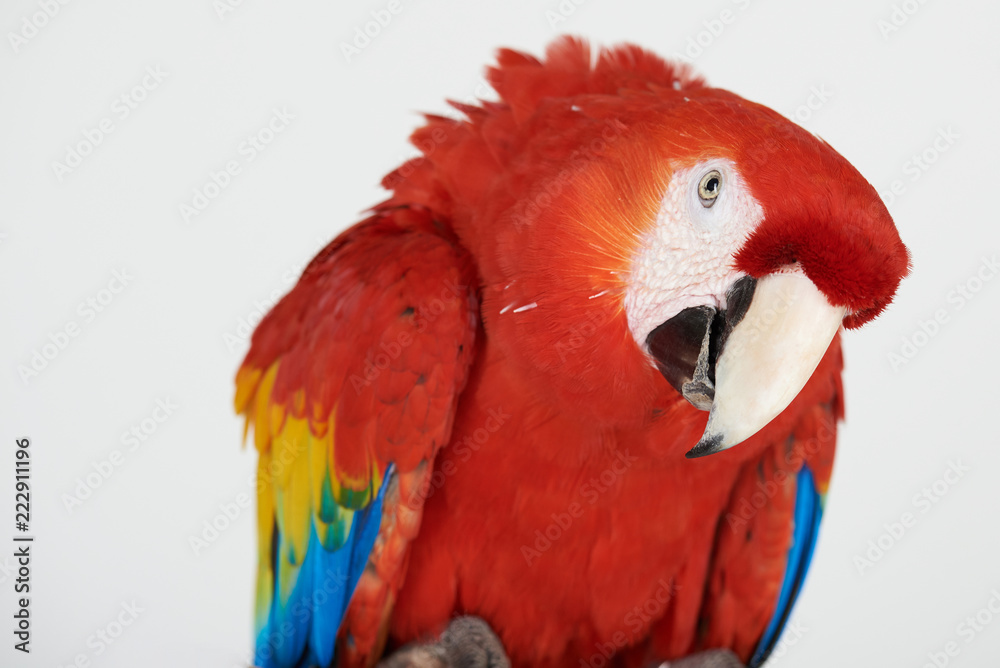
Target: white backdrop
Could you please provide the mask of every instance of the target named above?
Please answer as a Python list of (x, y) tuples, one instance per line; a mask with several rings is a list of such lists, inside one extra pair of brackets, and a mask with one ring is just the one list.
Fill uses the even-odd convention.
[[(883, 192), (916, 265), (890, 310), (868, 328), (845, 335), (847, 416), (817, 555), (777, 666), (909, 665), (995, 666), (1000, 649), (998, 556), (997, 340), (999, 221), (990, 200), (996, 178), (1000, 5), (983, 1), (852, 0), (809, 4), (787, 0), (712, 0), (700, 3), (581, 0), (479, 3), (427, 0), (353, 2), (213, 0), (138, 3), (121, 0), (6, 0), (0, 13), (0, 351), (0, 639), (0, 666), (240, 666), (249, 659), (254, 540), (249, 497), (254, 455), (240, 450), (241, 426), (231, 411), (232, 378), (246, 346), (247, 324), (289, 287), (312, 253), (381, 198), (378, 179), (412, 152), (405, 138), (420, 121), (415, 111), (446, 112), (443, 101), (487, 94), (480, 75), (498, 45), (540, 52), (555, 35), (570, 31), (605, 45), (628, 39), (667, 55), (686, 52), (710, 82), (772, 107), (826, 138)], [(31, 655), (14, 651), (14, 440), (31, 438)], [(348, 55), (342, 45), (391, 4), (397, 11), (375, 37)], [(206, 521), (229, 527), (203, 536)]]

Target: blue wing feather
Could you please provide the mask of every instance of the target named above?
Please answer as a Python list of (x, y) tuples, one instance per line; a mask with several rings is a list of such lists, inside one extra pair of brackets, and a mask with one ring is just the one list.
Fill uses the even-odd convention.
[[(256, 641), (255, 664), (263, 668), (289, 668), (314, 665), (326, 666), (332, 664), (336, 637), (355, 588), (366, 565), (379, 531), (385, 493), (394, 472), (391, 464), (386, 471), (378, 493), (368, 506), (356, 512), (346, 542), (334, 551), (323, 547), (314, 527), (311, 532), (308, 548), (291, 595), (284, 606), (280, 606), (277, 585), (279, 578), (275, 577), (275, 589), (267, 622), (258, 634)], [(278, 537), (279, 548), (283, 539)]]
[(794, 524), (792, 544), (789, 550), (788, 561), (775, 613), (768, 625), (747, 667), (756, 668), (762, 665), (774, 649), (786, 624), (805, 578), (811, 561), (823, 512), (823, 500), (816, 487), (813, 473), (805, 464), (797, 476), (797, 487), (794, 511)]

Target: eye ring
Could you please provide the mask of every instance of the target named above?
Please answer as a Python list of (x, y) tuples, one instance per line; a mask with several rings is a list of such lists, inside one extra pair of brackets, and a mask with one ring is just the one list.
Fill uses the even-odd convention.
[(702, 205), (706, 208), (713, 206), (721, 191), (723, 183), (722, 174), (717, 170), (711, 170), (701, 178), (698, 188), (698, 194)]

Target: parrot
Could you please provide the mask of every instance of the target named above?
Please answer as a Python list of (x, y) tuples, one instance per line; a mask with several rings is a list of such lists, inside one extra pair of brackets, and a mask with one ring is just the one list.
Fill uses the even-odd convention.
[(259, 321), (236, 377), (235, 407), (257, 452), (256, 491), (257, 543), (254, 662), (263, 668), (396, 666), (641, 667), (663, 665), (762, 665), (775, 648), (803, 585), (816, 543), (844, 409), (841, 336), (882, 314), (911, 268), (910, 255), (876, 189), (827, 142), (766, 107), (709, 85), (686, 63), (670, 62), (632, 43), (596, 48), (583, 38), (563, 36), (550, 43), (542, 56), (501, 48), (486, 76), (498, 99), (449, 103), (456, 113), (427, 115), (409, 139), (418, 151), (380, 181), (388, 195), (313, 257), (292, 289)]

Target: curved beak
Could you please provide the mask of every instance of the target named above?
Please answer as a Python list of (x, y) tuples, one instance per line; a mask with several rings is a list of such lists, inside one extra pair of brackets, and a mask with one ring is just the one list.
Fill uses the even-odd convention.
[[(727, 296), (727, 311), (721, 315), (709, 306), (688, 309), (655, 330), (648, 340), (649, 348), (664, 376), (696, 407), (710, 410), (708, 423), (700, 441), (685, 455), (689, 458), (700, 457), (727, 449), (753, 436), (787, 407), (812, 375), (840, 327), (846, 312), (845, 308), (832, 305), (801, 269), (766, 275), (752, 284), (753, 279), (740, 279)], [(702, 338), (696, 342), (691, 336), (677, 337), (678, 330), (693, 323), (703, 323)]]

